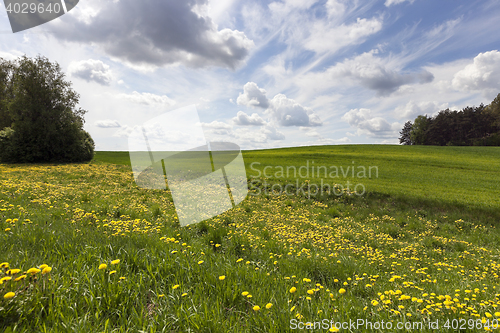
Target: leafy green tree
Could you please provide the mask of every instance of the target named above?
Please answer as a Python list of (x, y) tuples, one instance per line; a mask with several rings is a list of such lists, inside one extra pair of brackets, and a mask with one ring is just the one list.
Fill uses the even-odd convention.
[(410, 135), (411, 140), (414, 144), (419, 145), (423, 145), (428, 144), (427, 133), (432, 121), (432, 118), (426, 116), (420, 115), (414, 120), (414, 121)]
[(0, 58), (0, 130), (1, 130), (12, 125), (12, 119), (8, 110), (8, 102), (13, 98), (12, 91), (12, 79), (13, 71), (14, 67), (12, 62), (4, 60), (3, 58)]
[[(83, 130), (85, 110), (76, 107), (80, 97), (71, 87), (71, 83), (66, 81), (59, 64), (50, 62), (47, 58), (40, 56), (32, 59), (24, 56), (9, 64), (12, 68), (12, 75), (6, 80), (8, 89), (0, 90), (8, 115), (11, 120), (12, 131), (5, 133), (0, 143), (0, 151), (2, 145), (6, 145), (12, 148), (0, 152), (0, 159), (5, 162), (78, 162), (91, 160), (94, 153), (94, 142), (88, 133)], [(11, 68), (4, 60), (0, 68)]]
[(496, 127), (497, 131), (500, 131), (500, 92), (496, 97), (485, 109), (485, 113), (486, 113), (490, 116), (491, 116), (493, 122), (492, 125)]
[(401, 135), (399, 139), (400, 144), (407, 145), (412, 145), (413, 143), (413, 141), (411, 139), (411, 133), (413, 125), (411, 121), (407, 121), (404, 125), (403, 129), (398, 133)]

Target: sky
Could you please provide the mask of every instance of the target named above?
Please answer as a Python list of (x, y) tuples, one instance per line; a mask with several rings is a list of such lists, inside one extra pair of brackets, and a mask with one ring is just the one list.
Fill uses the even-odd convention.
[(75, 8), (59, 18), (31, 29), (13, 34), (4, 4), (0, 1), (0, 57), (11, 60), (23, 55), (31, 57), (41, 55), (59, 64), (74, 88), (80, 95), (80, 107), (87, 110), (85, 128), (95, 140), (96, 150), (128, 151), (128, 135), (142, 124), (166, 113), (187, 106), (196, 105), (207, 141), (231, 141), (246, 150), (296, 146), (347, 144), (398, 144), (399, 133), (405, 122), (419, 115), (432, 115), (447, 108), (457, 110), (482, 103), (489, 104), (500, 91), (500, 34), (498, 30), (500, 4), (499, 0), (320, 0), (243, 1), (239, 0), (81, 0)]

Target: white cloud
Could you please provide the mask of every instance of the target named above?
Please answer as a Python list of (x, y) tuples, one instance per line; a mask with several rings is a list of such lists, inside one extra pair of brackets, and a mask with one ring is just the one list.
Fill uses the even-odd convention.
[(97, 127), (104, 128), (120, 128), (121, 126), (117, 120), (98, 120), (100, 121), (96, 121), (95, 124)]
[(352, 109), (346, 113), (342, 116), (342, 120), (346, 121), (349, 125), (358, 129), (358, 135), (366, 134), (371, 137), (396, 137), (401, 126), (399, 123), (395, 123), (391, 124), (384, 119), (380, 117), (372, 117), (371, 110), (362, 108), (360, 109)]
[(68, 70), (71, 75), (85, 80), (89, 82), (93, 81), (102, 85), (110, 85), (112, 78), (110, 67), (99, 60), (88, 59), (83, 61), (75, 62), (70, 63)]
[(266, 111), (276, 123), (282, 126), (321, 126), (322, 123), (318, 116), (309, 108), (301, 105), (294, 100), (286, 97), (284, 94), (277, 94), (270, 102), (270, 106)]
[(243, 126), (261, 126), (266, 124), (266, 122), (256, 113), (254, 113), (250, 116), (244, 112), (243, 111), (239, 111), (236, 117), (232, 118), (232, 120), (236, 125)]
[(98, 46), (110, 56), (120, 59), (129, 64), (159, 66), (179, 63), (192, 67), (218, 66), (234, 69), (245, 60), (254, 43), (242, 31), (219, 28), (208, 15), (209, 11), (204, 9), (208, 4), (208, 0), (168, 1), (160, 0), (151, 0), (139, 2), (135, 0), (105, 1), (90, 0), (86, 4), (82, 3), (64, 17), (48, 27), (50, 33), (57, 39)]
[(415, 73), (401, 73), (397, 67), (390, 64), (387, 60), (373, 56), (379, 52), (374, 50), (364, 53), (351, 59), (346, 59), (343, 63), (338, 63), (327, 70), (328, 74), (335, 78), (350, 78), (358, 82), (363, 86), (369, 89), (376, 91), (379, 96), (389, 95), (395, 91), (401, 86), (407, 84), (418, 83), (422, 84), (431, 82), (434, 78), (433, 74), (425, 70)]
[(403, 106), (399, 106), (395, 109), (395, 113), (397, 117), (403, 119), (412, 120), (419, 115), (427, 115), (432, 116), (439, 112), (439, 111), (444, 110), (448, 107), (448, 103), (440, 103), (436, 101), (425, 101), (417, 102), (410, 100), (407, 104)]
[(14, 60), (18, 58), (19, 57), (11, 53), (7, 52), (0, 51), (0, 58), (2, 58), (8, 61), (10, 61)]
[(335, 25), (328, 21), (317, 21), (313, 26), (311, 30), (311, 34), (304, 42), (304, 48), (317, 52), (334, 52), (346, 46), (360, 44), (365, 41), (367, 37), (381, 30), (382, 28), (382, 21), (376, 18), (368, 19), (357, 18), (355, 23), (348, 25), (343, 24), (339, 25)]
[(117, 98), (122, 98), (134, 103), (146, 105), (160, 105), (171, 106), (175, 104), (176, 102), (165, 95), (157, 95), (150, 93), (140, 93), (135, 91), (131, 94), (119, 94)]
[(496, 50), (478, 54), (474, 59), (472, 64), (467, 65), (465, 68), (456, 73), (452, 81), (452, 84), (455, 89), (463, 91), (482, 91), (484, 96), (491, 99), (500, 91), (500, 52)]
[(416, 0), (386, 0), (385, 2), (385, 6), (388, 7), (392, 5), (394, 5), (402, 3), (408, 1), (411, 3), (412, 3)]
[(252, 82), (249, 82), (244, 85), (244, 92), (239, 94), (237, 100), (237, 104), (240, 105), (256, 107), (264, 108), (265, 109), (269, 107), (269, 102), (266, 96), (266, 91), (258, 87), (256, 83)]

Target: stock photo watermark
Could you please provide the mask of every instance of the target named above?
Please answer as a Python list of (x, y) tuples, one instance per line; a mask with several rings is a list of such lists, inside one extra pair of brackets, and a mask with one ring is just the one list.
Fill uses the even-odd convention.
[[(350, 166), (320, 165), (312, 161), (307, 160), (305, 165), (298, 166), (293, 166), (267, 165), (262, 168), (261, 162), (254, 162), (250, 164), (250, 169), (253, 173), (250, 177), (250, 194), (255, 196), (263, 194), (270, 195), (288, 195), (305, 196), (309, 198), (321, 195), (331, 195), (340, 196), (344, 194), (362, 196), (366, 193), (366, 186), (359, 180), (378, 178), (379, 171), (377, 166), (370, 166), (356, 165), (353, 160)], [(267, 183), (268, 178), (277, 182)], [(290, 179), (296, 180), (290, 183)], [(314, 178), (314, 182), (309, 180)]]
[(4, 0), (5, 7), (11, 26), (12, 32), (15, 33), (29, 29), (43, 24), (53, 20), (65, 14), (74, 8), (78, 4), (79, 0)]

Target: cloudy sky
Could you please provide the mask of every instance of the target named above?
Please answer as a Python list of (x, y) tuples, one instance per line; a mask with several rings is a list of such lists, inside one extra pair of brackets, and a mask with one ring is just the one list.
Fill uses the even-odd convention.
[(500, 35), (498, 31), (500, 4), (497, 0), (280, 0), (276, 1), (200, 0), (83, 0), (65, 15), (41, 26), (13, 34), (2, 1), (0, 11), (0, 58), (13, 59), (26, 53), (30, 57), (40, 54), (58, 62), (80, 96), (80, 106), (87, 110), (85, 127), (95, 139), (97, 150), (128, 150), (128, 137), (135, 127), (166, 112), (196, 104), (207, 139), (235, 142), (245, 149), (325, 144), (398, 143), (398, 132), (405, 122), (421, 114), (431, 115), (443, 109), (460, 109), (468, 105), (488, 104), (500, 91)]

